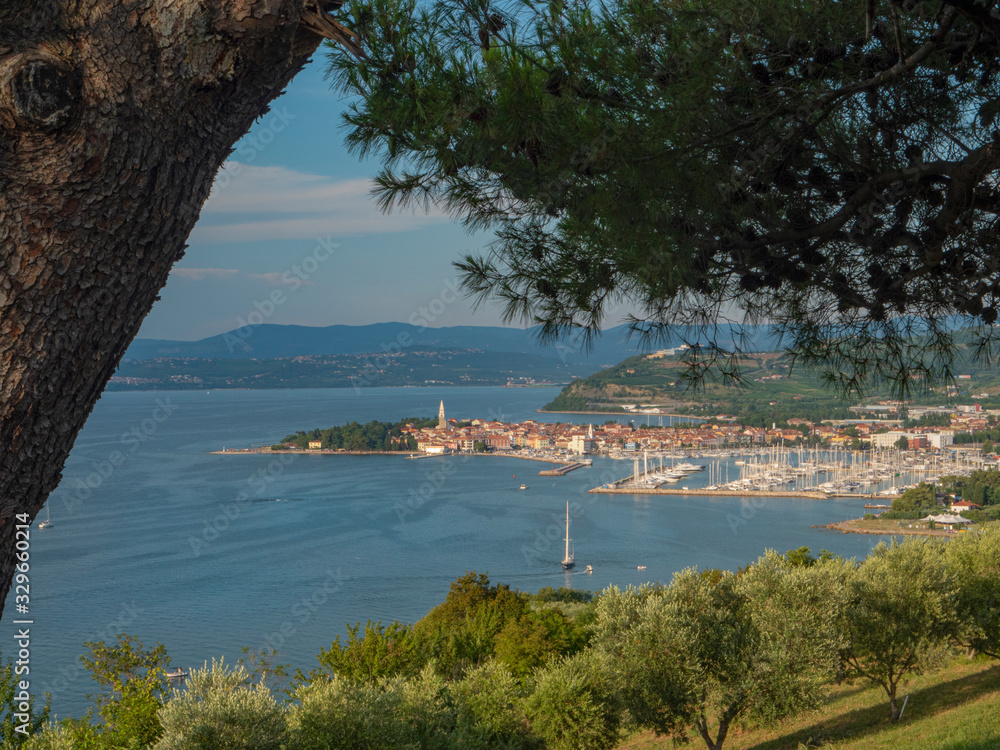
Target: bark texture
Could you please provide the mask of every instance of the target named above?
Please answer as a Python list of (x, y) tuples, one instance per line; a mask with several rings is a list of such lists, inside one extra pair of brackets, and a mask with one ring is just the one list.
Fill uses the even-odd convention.
[(312, 0), (0, 0), (0, 579), (1, 607), (13, 574), (15, 513), (34, 517), (60, 479), (63, 466), (78, 433), (177, 261), (218, 171), (234, 145), (299, 70), (321, 41), (323, 10)]

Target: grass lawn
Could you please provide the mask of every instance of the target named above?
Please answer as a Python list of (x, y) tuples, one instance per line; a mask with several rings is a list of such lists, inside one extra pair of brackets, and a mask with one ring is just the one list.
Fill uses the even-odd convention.
[[(971, 662), (961, 658), (945, 669), (912, 680), (900, 688), (899, 697), (910, 696), (903, 718), (896, 726), (888, 721), (888, 702), (881, 688), (871, 688), (861, 682), (833, 687), (826, 703), (817, 711), (789, 720), (776, 729), (740, 731), (739, 726), (731, 732), (724, 745), (725, 750), (797, 750), (801, 748), (829, 748), (839, 750), (1000, 750), (1000, 666), (993, 660), (977, 659)], [(619, 750), (665, 750), (674, 746), (669, 739), (644, 734), (636, 736), (619, 746)], [(706, 748), (701, 738), (693, 735), (688, 749)]]

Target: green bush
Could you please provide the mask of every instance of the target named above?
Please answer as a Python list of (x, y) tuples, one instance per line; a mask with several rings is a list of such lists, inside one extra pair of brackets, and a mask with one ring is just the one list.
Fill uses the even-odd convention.
[[(49, 723), (40, 732), (32, 736), (23, 746), (24, 750), (76, 750), (71, 732), (61, 726)], [(9, 747), (17, 747), (16, 744)], [(10, 746), (4, 744), (5, 748)]]
[(356, 683), (335, 675), (324, 681), (316, 681), (297, 690), (294, 696), (299, 704), (292, 709), (289, 718), (289, 738), (288, 745), (291, 750), (367, 750), (374, 747), (393, 748), (402, 746), (406, 738), (403, 726), (394, 718), (398, 705), (398, 695), (384, 690), (381, 684)]
[(187, 681), (186, 689), (178, 689), (158, 712), (164, 733), (153, 750), (280, 750), (286, 735), (286, 714), (265, 685), (251, 683), (251, 676), (241, 664), (233, 669), (213, 660), (212, 665), (201, 670), (193, 670)]
[(536, 686), (526, 705), (532, 731), (543, 739), (548, 750), (607, 750), (616, 746), (618, 742), (621, 720), (612, 674), (603, 655), (590, 650), (559, 661), (537, 674)]
[(375, 683), (355, 682), (336, 676), (299, 687), (294, 696), (298, 703), (290, 712), (288, 750), (369, 750), (373, 748), (427, 750), (450, 750), (455, 726), (455, 717), (446, 683), (429, 666), (415, 678), (384, 679)]
[(460, 682), (454, 683), (452, 687), (456, 708), (456, 738), (458, 746), (466, 750), (512, 750), (533, 747), (525, 727), (524, 692), (519, 681), (501, 664), (492, 661), (470, 671)]

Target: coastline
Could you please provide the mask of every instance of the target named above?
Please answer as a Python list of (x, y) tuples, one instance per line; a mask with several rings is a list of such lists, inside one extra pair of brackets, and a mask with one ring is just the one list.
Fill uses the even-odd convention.
[(860, 526), (864, 519), (848, 519), (848, 520), (822, 525), (813, 526), (813, 528), (857, 534), (892, 536), (927, 536), (951, 538), (955, 537), (962, 533), (970, 532), (959, 532), (946, 529), (915, 529), (909, 528), (887, 529), (867, 528)]
[(269, 446), (259, 448), (229, 449), (210, 451), (208, 455), (281, 455), (285, 454), (302, 455), (337, 456), (400, 456), (404, 458), (415, 460), (420, 459), (459, 457), (463, 458), (475, 456), (488, 457), (505, 457), (531, 461), (535, 461), (557, 465), (571, 465), (577, 463), (577, 459), (568, 459), (553, 457), (530, 456), (511, 453), (453, 453), (437, 455), (416, 453), (412, 451), (362, 451), (291, 449), (272, 450)]
[(686, 489), (680, 488), (613, 488), (600, 486), (587, 491), (592, 494), (647, 495), (713, 496), (728, 497), (764, 497), (787, 498), (826, 499), (835, 497), (866, 498), (871, 496), (865, 495), (835, 495), (817, 491), (800, 490), (772, 491), (711, 490), (703, 488)]

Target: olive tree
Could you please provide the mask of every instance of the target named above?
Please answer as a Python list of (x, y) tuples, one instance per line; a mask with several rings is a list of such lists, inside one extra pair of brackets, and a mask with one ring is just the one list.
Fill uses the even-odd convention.
[(710, 750), (721, 750), (732, 727), (740, 723), (769, 724), (818, 702), (820, 680), (836, 663), (836, 634), (822, 625), (830, 610), (829, 595), (836, 590), (837, 577), (819, 573), (828, 563), (799, 568), (773, 552), (743, 575), (713, 570), (699, 572), (691, 568), (677, 574), (667, 588), (604, 592), (598, 600), (595, 646), (608, 654), (616, 670), (621, 700), (636, 723), (685, 742), (694, 731)]
[(897, 721), (901, 713), (896, 693), (900, 684), (907, 678), (938, 666), (947, 655), (948, 642), (956, 626), (955, 612), (945, 560), (945, 547), (939, 540), (912, 539), (904, 543), (880, 544), (857, 569), (848, 581), (847, 603), (837, 615), (846, 639), (842, 654), (847, 678), (861, 678), (883, 688), (889, 701), (891, 721)]

